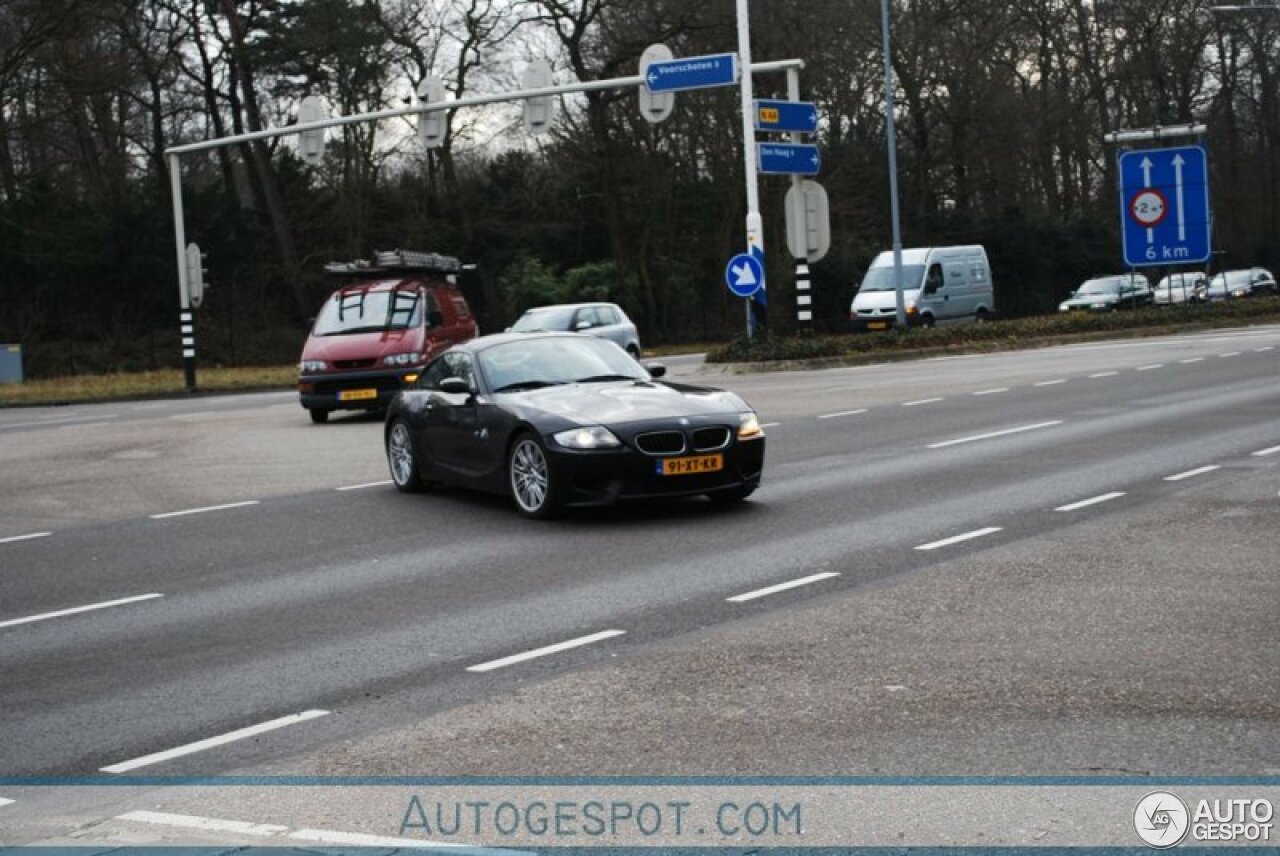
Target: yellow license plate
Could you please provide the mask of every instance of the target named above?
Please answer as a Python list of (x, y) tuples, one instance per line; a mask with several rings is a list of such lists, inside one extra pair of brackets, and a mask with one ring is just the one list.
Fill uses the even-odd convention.
[(719, 454), (701, 456), (664, 459), (658, 462), (658, 473), (665, 476), (692, 474), (711, 472), (722, 470), (724, 466), (723, 455)]
[(338, 396), (338, 400), (343, 401), (351, 401), (376, 399), (378, 394), (376, 389), (358, 389), (354, 390), (344, 390), (339, 392)]
[(868, 322), (867, 328), (872, 330), (881, 330), (889, 328), (888, 322), (880, 321), (875, 322)]

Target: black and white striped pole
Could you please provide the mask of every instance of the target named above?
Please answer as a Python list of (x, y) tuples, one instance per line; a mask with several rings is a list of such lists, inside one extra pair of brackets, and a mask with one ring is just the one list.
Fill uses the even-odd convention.
[[(812, 314), (808, 260), (807, 254), (804, 258), (797, 258), (795, 273), (796, 310), (797, 330), (805, 333), (812, 328)], [(795, 69), (788, 69), (786, 73), (788, 96), (788, 100), (795, 102), (800, 100), (799, 72)], [(803, 192), (803, 178), (798, 175), (792, 175), (791, 182), (793, 193), (799, 194)], [(804, 140), (800, 133), (790, 133), (789, 138), (792, 143), (800, 143)]]

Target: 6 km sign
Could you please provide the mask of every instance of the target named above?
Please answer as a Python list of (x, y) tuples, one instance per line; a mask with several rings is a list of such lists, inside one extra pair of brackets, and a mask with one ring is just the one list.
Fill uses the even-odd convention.
[(1127, 266), (1164, 266), (1205, 262), (1210, 258), (1210, 216), (1206, 152), (1200, 145), (1124, 152), (1119, 159), (1121, 186), (1121, 213), (1124, 260)]

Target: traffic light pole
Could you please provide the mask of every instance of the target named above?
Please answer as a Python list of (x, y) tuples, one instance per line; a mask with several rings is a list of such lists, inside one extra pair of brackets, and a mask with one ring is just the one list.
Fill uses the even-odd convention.
[(190, 285), (187, 261), (185, 229), (179, 155), (171, 152), (167, 158), (169, 167), (174, 213), (174, 229), (178, 266), (178, 274), (180, 297), (180, 325), (185, 386), (189, 392), (196, 390), (196, 355)]

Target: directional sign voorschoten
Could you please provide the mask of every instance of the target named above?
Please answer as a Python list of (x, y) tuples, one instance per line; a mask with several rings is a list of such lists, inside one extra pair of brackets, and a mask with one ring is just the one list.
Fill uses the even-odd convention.
[(733, 53), (683, 58), (649, 64), (644, 76), (645, 84), (650, 92), (670, 92), (732, 85), (738, 83), (738, 68), (737, 55)]
[(816, 105), (812, 102), (757, 99), (753, 102), (754, 110), (754, 128), (758, 131), (769, 132), (813, 133), (817, 132), (818, 116)]
[(810, 144), (774, 143), (760, 143), (757, 148), (758, 172), (766, 174), (786, 174), (811, 176), (819, 174), (820, 160), (818, 146)]
[(1120, 155), (1120, 209), (1125, 264), (1132, 267), (1200, 263), (1210, 259), (1210, 214), (1206, 152), (1202, 146), (1183, 146), (1171, 148), (1128, 151)]

